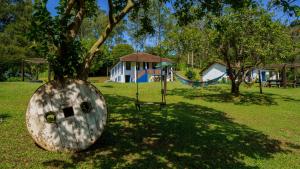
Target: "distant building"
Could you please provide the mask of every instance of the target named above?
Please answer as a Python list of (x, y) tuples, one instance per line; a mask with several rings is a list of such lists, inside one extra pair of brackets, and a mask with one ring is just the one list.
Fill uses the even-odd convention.
[(207, 81), (215, 79), (223, 75), (224, 75), (224, 78), (227, 78), (228, 77), (226, 73), (227, 69), (226, 65), (222, 63), (216, 62), (214, 62), (210, 64), (205, 68), (201, 71), (202, 79), (202, 81)]
[[(227, 71), (227, 67), (224, 63), (218, 62), (214, 62), (210, 64), (205, 68), (201, 71), (202, 81), (207, 81), (215, 79), (223, 75), (224, 75), (223, 77), (227, 79), (228, 78)], [(273, 74), (269, 74), (271, 73), (267, 70), (263, 69), (262, 68), (261, 73), (262, 82), (266, 82), (269, 79), (275, 79), (277, 75)], [(251, 77), (251, 79), (258, 79), (258, 69), (251, 69), (253, 70), (249, 71), (251, 73), (248, 73), (248, 77)]]
[[(165, 58), (161, 58), (158, 56), (146, 53), (134, 53), (121, 57), (119, 62), (110, 70), (110, 80), (116, 82), (124, 83), (129, 82), (145, 82), (160, 81), (161, 69), (156, 66), (162, 62), (166, 62), (170, 63), (173, 62), (169, 59)], [(168, 81), (172, 81), (173, 77), (172, 67), (168, 67), (167, 70), (167, 79)], [(164, 70), (162, 73), (164, 74)]]

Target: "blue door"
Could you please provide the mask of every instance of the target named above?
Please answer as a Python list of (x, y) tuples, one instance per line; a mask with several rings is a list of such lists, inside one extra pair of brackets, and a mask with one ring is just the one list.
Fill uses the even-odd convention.
[(264, 71), (260, 73), (262, 74), (261, 75), (262, 81), (266, 81), (266, 72)]

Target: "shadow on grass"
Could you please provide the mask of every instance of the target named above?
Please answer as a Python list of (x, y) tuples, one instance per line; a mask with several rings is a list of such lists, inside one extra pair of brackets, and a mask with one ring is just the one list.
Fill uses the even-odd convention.
[(236, 97), (231, 94), (228, 89), (224, 90), (226, 89), (216, 86), (212, 87), (201, 89), (181, 88), (177, 88), (169, 91), (168, 94), (171, 95), (178, 95), (188, 99), (201, 99), (205, 101), (212, 102), (228, 102), (233, 103), (239, 105), (249, 105), (253, 104), (258, 105), (264, 105), (268, 106), (272, 105), (276, 105), (278, 104), (274, 99), (275, 94), (264, 93), (266, 94), (261, 94), (258, 92), (242, 92), (239, 97)]
[(109, 88), (113, 88), (113, 86), (111, 85), (103, 85), (100, 87)]
[(6, 121), (8, 117), (9, 119), (11, 116), (6, 113), (3, 114), (0, 114), (0, 124)]
[(47, 167), (51, 166), (70, 167), (77, 166), (83, 163), (92, 168), (198, 168), (259, 168), (256, 166), (249, 166), (242, 160), (246, 157), (254, 159), (265, 159), (272, 158), (273, 154), (287, 151), (282, 149), (279, 141), (270, 138), (262, 133), (240, 124), (234, 122), (223, 113), (214, 109), (202, 106), (182, 102), (167, 105), (167, 112), (162, 113), (157, 111), (157, 108), (150, 107), (143, 107), (142, 112), (138, 113), (135, 110), (132, 98), (114, 95), (106, 95), (106, 99), (109, 106), (110, 115), (109, 122), (103, 134), (96, 144), (85, 151), (71, 155), (71, 163), (59, 160), (50, 160), (43, 163)]

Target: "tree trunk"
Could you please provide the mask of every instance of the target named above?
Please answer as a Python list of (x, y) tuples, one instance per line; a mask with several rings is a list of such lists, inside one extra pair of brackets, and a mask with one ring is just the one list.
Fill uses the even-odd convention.
[(239, 88), (240, 84), (235, 82), (234, 78), (232, 81), (231, 79), (231, 93), (236, 96), (239, 96)]
[(286, 65), (284, 65), (282, 71), (282, 83), (284, 84), (282, 84), (285, 89), (287, 86), (287, 76), (286, 69)]
[(48, 82), (52, 81), (51, 80), (51, 68), (49, 63), (48, 65)]
[(22, 81), (24, 81), (24, 77), (25, 73), (24, 68), (24, 60), (22, 60), (21, 67), (21, 71)]

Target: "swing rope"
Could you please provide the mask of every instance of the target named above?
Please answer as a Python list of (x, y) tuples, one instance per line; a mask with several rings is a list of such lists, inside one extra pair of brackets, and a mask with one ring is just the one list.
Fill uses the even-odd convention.
[[(163, 85), (163, 80), (166, 81), (167, 75), (166, 71), (163, 79), (163, 72), (162, 72), (164, 68), (163, 69), (161, 54), (161, 9), (159, 6), (158, 17), (158, 24), (159, 22), (158, 31), (157, 44), (159, 47), (160, 66), (160, 84), (162, 99), (160, 103), (161, 106), (166, 104), (166, 99), (165, 97), (166, 93), (164, 88), (165, 88), (164, 83)], [(137, 51), (136, 60), (136, 69), (135, 73), (136, 89), (136, 108), (140, 110), (140, 106), (141, 102), (139, 100), (139, 86), (138, 73), (138, 69), (137, 65), (139, 64), (138, 60), (139, 58), (138, 56), (140, 52), (139, 48)], [(144, 46), (142, 40), (143, 39), (139, 39), (141, 47), (142, 49)], [(137, 26), (137, 31), (139, 28), (139, 23)], [(159, 4), (161, 7), (162, 3), (162, 2), (160, 2)], [(140, 18), (138, 13), (138, 20), (138, 22)]]
[(165, 74), (164, 77), (163, 79), (163, 74), (162, 72), (163, 70), (162, 62), (161, 51), (161, 8), (159, 8), (163, 5), (161, 4), (163, 3), (159, 2), (158, 15), (158, 34), (157, 45), (159, 46), (159, 50), (160, 64), (160, 82), (162, 99), (161, 102), (164, 103), (165, 103), (165, 92), (163, 88), (163, 80), (164, 79), (165, 80), (166, 76)]

